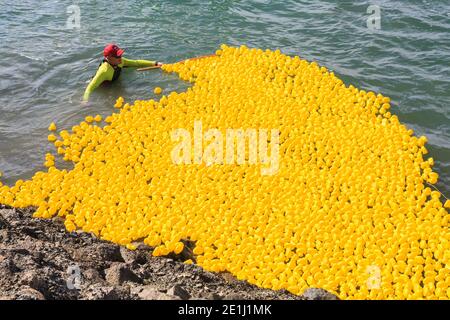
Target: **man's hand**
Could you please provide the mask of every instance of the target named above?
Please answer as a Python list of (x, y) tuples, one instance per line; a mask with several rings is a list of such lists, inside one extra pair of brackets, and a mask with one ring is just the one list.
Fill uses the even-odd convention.
[(157, 61), (156, 66), (160, 67), (164, 65), (163, 64), (162, 62), (158, 62)]
[(89, 101), (83, 100), (81, 103), (82, 106), (85, 107), (90, 107), (92, 105)]

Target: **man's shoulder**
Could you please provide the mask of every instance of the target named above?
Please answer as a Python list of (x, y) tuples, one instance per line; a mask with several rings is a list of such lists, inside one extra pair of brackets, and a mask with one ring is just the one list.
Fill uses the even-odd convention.
[(131, 61), (131, 60), (124, 57), (122, 57), (122, 61), (119, 65), (119, 67), (123, 67), (127, 65), (126, 64), (130, 61)]
[(104, 61), (100, 64), (100, 65), (98, 69), (98, 72), (107, 72), (110, 66), (108, 62)]

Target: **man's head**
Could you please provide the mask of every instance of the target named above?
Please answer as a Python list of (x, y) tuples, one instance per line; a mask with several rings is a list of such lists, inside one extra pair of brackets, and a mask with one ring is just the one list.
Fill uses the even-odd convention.
[(104, 49), (104, 57), (113, 65), (118, 65), (123, 61), (121, 60), (123, 52), (125, 51), (117, 46), (118, 45), (112, 44), (108, 44)]

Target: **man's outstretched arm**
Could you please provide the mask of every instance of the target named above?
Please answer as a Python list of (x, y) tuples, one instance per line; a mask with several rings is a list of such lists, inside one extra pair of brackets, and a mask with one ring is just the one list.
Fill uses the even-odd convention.
[(155, 66), (157, 65), (157, 61), (147, 60), (134, 60), (123, 58), (122, 57), (122, 62), (124, 67), (134, 67), (138, 68), (145, 67)]

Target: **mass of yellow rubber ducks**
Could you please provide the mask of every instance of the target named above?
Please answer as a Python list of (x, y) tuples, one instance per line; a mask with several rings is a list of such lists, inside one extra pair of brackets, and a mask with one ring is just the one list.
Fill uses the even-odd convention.
[[(426, 157), (426, 137), (417, 137), (390, 112), (390, 98), (347, 85), (332, 72), (314, 62), (284, 55), (278, 51), (221, 46), (215, 56), (165, 65), (162, 70), (178, 73), (181, 79), (192, 82), (194, 86), (181, 93), (172, 92), (159, 100), (139, 101), (127, 105), (121, 97), (114, 106), (120, 111), (105, 118), (106, 125), (93, 124), (102, 117), (89, 117), (73, 128), (48, 137), (63, 158), (74, 163), (73, 170), (61, 170), (55, 167), (55, 155), (46, 155), (47, 172), (38, 172), (28, 181), (19, 180), (13, 187), (0, 186), (0, 203), (17, 207), (36, 206), (35, 218), (64, 217), (67, 231), (80, 229), (134, 250), (137, 240), (154, 247), (155, 257), (182, 252), (184, 238), (195, 242), (195, 263), (210, 271), (229, 271), (238, 278), (265, 288), (286, 289), (298, 295), (310, 287), (324, 288), (344, 299), (450, 299), (450, 243), (448, 201), (444, 205), (440, 193), (428, 187), (438, 181), (438, 175), (432, 169), (435, 160)], [(201, 120), (204, 128), (264, 128), (280, 130), (279, 172), (275, 175), (262, 176), (258, 165), (174, 164), (171, 158), (172, 147), (171, 132), (179, 127), (191, 131), (196, 120)]]

